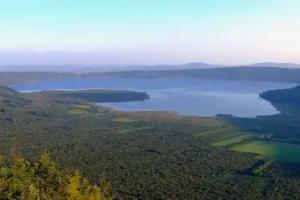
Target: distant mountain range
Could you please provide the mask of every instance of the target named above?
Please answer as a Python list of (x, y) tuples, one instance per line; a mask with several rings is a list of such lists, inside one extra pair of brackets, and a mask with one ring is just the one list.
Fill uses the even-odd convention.
[[(102, 73), (102, 76), (128, 78), (186, 78), (207, 79), (226, 80), (249, 81), (268, 81), (279, 82), (300, 83), (300, 68), (289, 68), (267, 67), (243, 66), (245, 67), (226, 67), (220, 68), (190, 69), (168, 70), (156, 70), (146, 71), (142, 70), (130, 71), (116, 72)], [(97, 73), (86, 73), (81, 76), (90, 76), (88, 77), (99, 76)]]
[[(247, 81), (268, 81), (277, 82), (296, 83), (300, 83), (300, 68), (292, 68), (272, 67), (275, 65), (270, 63), (268, 67), (259, 66), (262, 64), (257, 64), (249, 66), (235, 67), (224, 67), (226, 66), (219, 67), (213, 66), (210, 68), (207, 67), (211, 65), (204, 64), (200, 66), (207, 66), (203, 69), (197, 64), (189, 64), (187, 68), (180, 68), (176, 67), (176, 69), (158, 67), (160, 68), (144, 68), (141, 70), (132, 70), (133, 68), (121, 71), (121, 67), (119, 71), (98, 71), (94, 70), (88, 71), (78, 71), (80, 70), (73, 71), (71, 70), (66, 72), (62, 71), (55, 72), (51, 71), (45, 72), (0, 72), (0, 84), (7, 85), (25, 82), (29, 82), (43, 80), (57, 80), (91, 78), (149, 78), (153, 79), (164, 78), (183, 78), (206, 79), (224, 80)], [(275, 66), (283, 66), (283, 64), (278, 64)]]
[(262, 63), (258, 63), (250, 65), (250, 66), (263, 67), (271, 67), (286, 68), (300, 68), (300, 64), (290, 63), (282, 63), (268, 62), (264, 62)]
[(193, 69), (209, 69), (218, 68), (235, 67), (239, 67), (243, 66), (248, 67), (267, 67), (290, 68), (300, 68), (300, 64), (290, 63), (282, 63), (268, 62), (258, 63), (246, 65), (218, 65), (199, 62), (200, 63), (191, 63), (179, 65), (93, 65), (89, 66), (75, 65), (4, 65), (0, 66), (0, 71), (13, 72), (26, 72), (30, 71), (45, 72), (76, 72), (80, 73), (89, 72), (110, 72), (123, 71), (144, 70), (170, 70)]

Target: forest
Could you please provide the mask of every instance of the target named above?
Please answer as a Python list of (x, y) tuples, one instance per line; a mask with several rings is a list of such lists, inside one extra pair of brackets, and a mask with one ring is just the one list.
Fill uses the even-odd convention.
[(0, 200), (300, 200), (300, 0), (108, 0), (56, 0), (0, 0)]
[(46, 93), (46, 95), (51, 95), (59, 97), (63, 99), (63, 98), (74, 99), (82, 100), (90, 102), (96, 102), (100, 103), (111, 102), (117, 102), (138, 101), (143, 101), (149, 99), (150, 99), (150, 97), (147, 93), (143, 92), (139, 92), (122, 90), (114, 90), (94, 89), (89, 89), (85, 90), (75, 90), (63, 91), (61, 90), (57, 91), (53, 91), (39, 92), (42, 93)]
[(10, 157), (12, 150), (32, 163), (46, 149), (63, 169), (78, 170), (94, 185), (100, 182), (110, 183), (115, 199), (237, 199), (300, 199), (300, 180), (297, 163), (289, 164), (282, 162), (257, 159), (255, 154), (236, 152), (222, 146), (212, 145), (216, 140), (225, 139), (227, 135), (235, 135), (239, 130), (223, 119), (206, 117), (188, 117), (165, 112), (135, 112), (129, 113), (116, 111), (74, 98), (63, 98), (59, 95), (43, 93), (22, 94), (5, 87), (1, 87), (0, 92), (0, 128), (1, 154)]

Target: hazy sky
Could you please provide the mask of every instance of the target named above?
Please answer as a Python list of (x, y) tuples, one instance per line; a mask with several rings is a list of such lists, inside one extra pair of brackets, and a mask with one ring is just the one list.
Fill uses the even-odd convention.
[(300, 0), (0, 0), (0, 64), (132, 64), (178, 63), (193, 62), (205, 62), (223, 64), (240, 64), (267, 61), (290, 62), (300, 62)]

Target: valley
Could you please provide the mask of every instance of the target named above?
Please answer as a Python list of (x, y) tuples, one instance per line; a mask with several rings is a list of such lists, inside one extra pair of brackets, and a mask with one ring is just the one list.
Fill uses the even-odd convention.
[(191, 1), (173, 0), (134, 1), (130, 0), (102, 1), (0, 0), (0, 200), (300, 200), (300, 11), (300, 0), (239, 0), (195, 0)]
[[(280, 190), (280, 184), (300, 184), (297, 176), (290, 176), (289, 173), (296, 173), (291, 166), (297, 163), (281, 166), (280, 162), (264, 163), (255, 154), (237, 153), (231, 150), (242, 151), (245, 147), (238, 149), (226, 148), (254, 138), (248, 133), (242, 132), (222, 120), (215, 118), (191, 117), (162, 112), (135, 112), (129, 113), (116, 111), (89, 103), (81, 99), (65, 98), (52, 92), (44, 92), (21, 94), (4, 87), (1, 90), (1, 111), (0, 115), (1, 127), (1, 152), (9, 155), (13, 146), (19, 153), (29, 159), (33, 159), (40, 153), (46, 149), (65, 167), (77, 168), (92, 181), (105, 180), (110, 182), (118, 198), (127, 199), (167, 198), (178, 199), (199, 199), (216, 198), (221, 195), (233, 199), (250, 198), (254, 192), (258, 195), (267, 195), (269, 199), (274, 199), (274, 195), (279, 196), (286, 195), (286, 190)], [(297, 190), (292, 190), (292, 197), (297, 197)], [(259, 187), (248, 187), (255, 183), (259, 183)], [(280, 180), (279, 185), (273, 183)]]
[[(7, 87), (1, 87), (0, 96), (0, 119), (1, 125), (0, 130), (1, 152), (7, 156), (11, 155), (12, 149), (29, 160), (33, 160), (44, 151), (48, 150), (51, 156), (65, 168), (78, 169), (93, 183), (101, 181), (109, 182), (117, 199), (215, 199), (222, 196), (226, 199), (295, 199), (300, 198), (297, 187), (300, 186), (299, 157), (300, 147), (298, 143), (297, 124), (298, 115), (295, 109), (291, 109), (291, 104), (284, 99), (280, 102), (274, 102), (262, 93), (262, 97), (270, 101), (280, 112), (272, 115), (260, 116), (250, 118), (221, 115), (207, 117), (180, 115), (175, 113), (158, 111), (144, 112), (135, 111), (127, 112), (112, 109), (93, 102), (111, 102), (145, 100), (149, 99), (148, 94), (140, 91), (96, 89), (78, 90), (42, 90), (34, 92), (19, 93)], [(283, 89), (278, 92), (290, 90)]]

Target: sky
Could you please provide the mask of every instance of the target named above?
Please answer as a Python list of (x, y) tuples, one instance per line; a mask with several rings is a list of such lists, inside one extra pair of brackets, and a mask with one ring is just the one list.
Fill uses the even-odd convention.
[(0, 0), (0, 65), (19, 64), (45, 64), (50, 65), (69, 64), (92, 65), (129, 64), (179, 64), (193, 62), (205, 62), (215, 64), (231, 65), (270, 61), (277, 62), (289, 62), (300, 63), (300, 0), (56, 0)]

